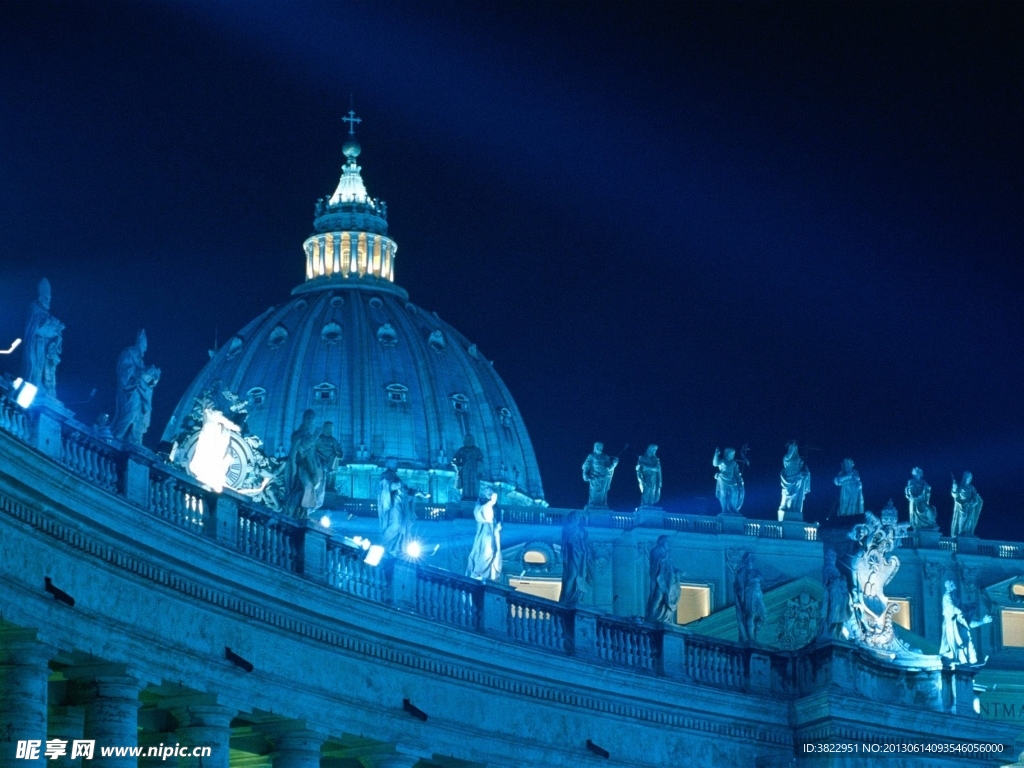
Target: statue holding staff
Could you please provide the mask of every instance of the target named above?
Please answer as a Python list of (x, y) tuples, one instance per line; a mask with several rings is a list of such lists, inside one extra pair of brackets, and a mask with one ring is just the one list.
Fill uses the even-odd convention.
[(62, 350), (62, 333), (65, 327), (63, 323), (50, 314), (51, 288), (48, 280), (44, 278), (39, 282), (37, 299), (30, 305), (24, 335), (23, 358), (23, 379), (35, 385), (48, 396), (56, 399), (55, 371), (59, 363)]
[(143, 436), (150, 426), (152, 407), (152, 395), (161, 373), (160, 368), (146, 365), (143, 358), (147, 348), (147, 338), (144, 330), (140, 330), (135, 344), (123, 350), (118, 359), (117, 368), (117, 388), (112, 433), (117, 439), (136, 444), (141, 444)]

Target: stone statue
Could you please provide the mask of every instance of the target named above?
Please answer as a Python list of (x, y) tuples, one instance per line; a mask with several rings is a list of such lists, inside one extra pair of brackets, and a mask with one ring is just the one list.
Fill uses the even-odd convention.
[(972, 484), (973, 476), (971, 472), (963, 472), (962, 481), (958, 484), (954, 478), (952, 486), (952, 494), (954, 501), (954, 508), (951, 529), (951, 536), (974, 536), (983, 503), (982, 499)]
[(854, 543), (848, 554), (851, 583), (850, 595), (851, 619), (847, 624), (847, 633), (850, 639), (871, 649), (904, 656), (911, 652), (894, 633), (892, 617), (899, 609), (898, 604), (888, 599), (884, 592), (885, 587), (891, 582), (900, 566), (900, 560), (893, 553), (907, 533), (908, 524), (897, 522), (895, 508), (886, 508), (881, 518), (867, 511), (863, 516), (864, 523), (855, 523), (846, 537)]
[(500, 577), (502, 569), (502, 560), (500, 540), (501, 523), (495, 523), (494, 506), (499, 495), (492, 492), (488, 497), (479, 500), (474, 509), (474, 517), (477, 523), (477, 531), (468, 560), (467, 575), (475, 579), (495, 581)]
[(905, 495), (909, 503), (909, 520), (912, 527), (917, 530), (937, 530), (936, 517), (936, 508), (930, 504), (931, 487), (924, 481), (922, 468), (916, 467), (911, 470), (911, 477), (908, 481), (905, 491)]
[(589, 592), (592, 581), (592, 557), (587, 530), (579, 512), (573, 510), (567, 517), (562, 529), (561, 543), (562, 571), (562, 583), (559, 602), (570, 605), (575, 605)]
[(639, 456), (636, 467), (637, 476), (641, 493), (641, 507), (656, 507), (660, 500), (662, 485), (662, 473), (660, 459), (655, 455), (658, 448), (657, 444), (650, 444), (643, 455)]
[(314, 429), (315, 412), (311, 409), (306, 409), (300, 426), (293, 432), (286, 467), (286, 510), (295, 517), (304, 517), (318, 509), (323, 505), (326, 487), (326, 477), (317, 450), (321, 430)]
[(756, 642), (758, 632), (766, 619), (766, 615), (761, 584), (762, 576), (754, 566), (754, 557), (752, 552), (745, 552), (740, 565), (736, 570), (734, 580), (734, 590), (736, 597), (736, 609), (738, 636), (739, 641), (749, 643)]
[(957, 590), (953, 580), (946, 580), (942, 603), (943, 628), (939, 654), (957, 664), (978, 664), (978, 659), (972, 636), (971, 630), (984, 624), (991, 623), (992, 617), (988, 614), (978, 621), (968, 622), (961, 610), (953, 601), (953, 593)]
[(592, 453), (588, 455), (582, 467), (583, 480), (589, 484), (589, 498), (587, 508), (608, 508), (607, 497), (614, 471), (619, 461), (617, 457), (610, 457), (604, 453), (604, 444), (596, 441)]
[(840, 473), (835, 477), (834, 482), (840, 489), (840, 497), (838, 511), (838, 516), (862, 515), (864, 511), (864, 505), (861, 480), (858, 473), (854, 468), (854, 462), (850, 459), (844, 459)]
[(680, 592), (675, 569), (671, 566), (669, 547), (669, 535), (660, 535), (650, 554), (649, 569), (650, 578), (649, 595), (646, 607), (646, 619), (656, 622), (675, 623), (676, 615)]
[(397, 460), (390, 458), (385, 461), (385, 471), (380, 478), (378, 486), (378, 514), (385, 552), (390, 556), (401, 557), (406, 554), (406, 547), (412, 540), (412, 527), (416, 519), (415, 508), (415, 500), (419, 494), (402, 482), (397, 472)]
[(344, 458), (344, 452), (340, 443), (333, 435), (333, 422), (325, 421), (317, 441), (316, 449), (317, 457), (324, 471), (326, 481), (325, 490), (334, 492), (336, 479), (335, 471), (340, 463)]
[(818, 639), (845, 639), (847, 635), (845, 626), (851, 615), (850, 600), (850, 590), (848, 580), (839, 570), (836, 565), (836, 552), (832, 549), (826, 549), (822, 577), (824, 592), (821, 610), (821, 626)]
[(60, 361), (60, 355), (62, 351), (62, 332), (66, 326), (50, 314), (51, 292), (49, 281), (44, 277), (38, 285), (38, 297), (30, 306), (24, 334), (23, 371), (22, 377), (36, 386), (49, 397), (56, 399), (55, 370)]
[(783, 459), (783, 468), (780, 476), (782, 491), (780, 506), (778, 512), (778, 520), (803, 520), (803, 507), (806, 495), (810, 492), (810, 473), (799, 453), (797, 441), (793, 440), (787, 444), (787, 451)]
[(463, 445), (456, 452), (452, 460), (458, 474), (456, 487), (460, 492), (462, 501), (477, 500), (480, 494), (480, 469), (484, 458), (483, 453), (476, 443), (472, 434), (465, 434)]
[(117, 388), (112, 432), (116, 438), (130, 443), (141, 444), (143, 436), (150, 426), (153, 391), (160, 378), (160, 369), (154, 366), (146, 366), (143, 359), (147, 348), (146, 332), (142, 329), (138, 334), (136, 344), (123, 350), (118, 358), (117, 369)]
[(748, 463), (744, 454), (746, 450), (745, 446), (739, 460), (736, 459), (736, 451), (732, 448), (726, 448), (724, 453), (716, 448), (713, 459), (713, 465), (718, 471), (715, 476), (716, 482), (716, 494), (721, 506), (721, 515), (738, 515), (743, 504), (745, 493), (744, 483), (739, 464), (741, 461)]

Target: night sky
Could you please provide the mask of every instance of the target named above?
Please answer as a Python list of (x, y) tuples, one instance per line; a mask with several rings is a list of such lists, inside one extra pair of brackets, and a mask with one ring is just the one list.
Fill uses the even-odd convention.
[[(951, 516), (950, 473), (971, 470), (985, 503), (978, 532), (988, 538), (1024, 539), (1021, 261), (1024, 239), (1024, 4), (877, 4), (429, 3), (20, 3), (0, 2), (0, 347), (19, 335), (39, 278), (52, 280), (54, 314), (66, 323), (58, 394), (85, 422), (112, 408), (115, 356), (146, 327), (150, 361), (163, 368), (149, 440), (154, 446), (172, 408), (213, 347), (269, 306), (283, 302), (303, 276), (302, 242), (311, 230), (314, 202), (336, 186), (350, 93), (360, 118), (363, 175), (370, 193), (388, 202), (390, 232), (399, 245), (396, 278), (418, 305), (437, 312), (492, 358), (527, 420), (551, 505), (576, 507), (587, 499), (579, 467), (596, 438), (614, 454), (629, 442), (610, 494), (613, 507), (629, 510), (639, 502), (632, 464), (649, 441), (661, 445), (667, 509), (701, 511), (714, 502), (714, 447), (751, 445), (745, 514), (774, 519), (784, 443), (800, 439), (813, 476), (807, 516), (823, 520), (839, 496), (832, 479), (846, 455), (858, 463), (868, 508), (879, 509), (891, 496), (906, 517), (903, 488), (912, 466), (923, 466), (945, 532)], [(17, 372), (21, 361), (14, 355), (0, 365)]]

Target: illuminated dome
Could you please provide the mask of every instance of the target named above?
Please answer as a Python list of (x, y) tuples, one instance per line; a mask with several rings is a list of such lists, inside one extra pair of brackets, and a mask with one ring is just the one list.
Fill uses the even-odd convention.
[(313, 409), (318, 425), (330, 421), (345, 453), (337, 474), (337, 493), (343, 497), (374, 498), (376, 481), (387, 457), (397, 458), (401, 473), (441, 503), (458, 498), (451, 459), (470, 433), (485, 456), (480, 477), (494, 482), (505, 503), (541, 504), (543, 496), (540, 473), (526, 427), (509, 392), (491, 364), (470, 341), (436, 315), (409, 302), (407, 291), (393, 283), (396, 245), (387, 235), (386, 206), (368, 195), (356, 160), (360, 149), (351, 134), (344, 148), (346, 160), (338, 186), (332, 197), (318, 201), (313, 234), (304, 243), (306, 281), (293, 290), (291, 299), (254, 319), (220, 348), (185, 393), (162, 435), (167, 443), (179, 436), (198, 396), (216, 385), (248, 401), (248, 431), (262, 440), (266, 455), (284, 456), (305, 409)]

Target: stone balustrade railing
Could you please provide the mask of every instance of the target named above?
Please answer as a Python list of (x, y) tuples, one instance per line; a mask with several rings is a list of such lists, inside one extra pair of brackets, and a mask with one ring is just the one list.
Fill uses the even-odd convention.
[[(99, 440), (64, 411), (42, 407), (25, 412), (0, 393), (0, 430), (44, 453), (83, 479), (170, 523), (256, 560), (352, 595), (414, 613), (434, 622), (591, 662), (715, 687), (790, 695), (796, 678), (801, 692), (834, 678), (856, 676), (858, 668), (875, 663), (858, 650), (827, 645), (811, 653), (775, 652), (693, 634), (685, 629), (665, 627), (567, 606), (435, 568), (397, 560), (385, 560), (379, 567), (366, 564), (363, 550), (346, 545), (315, 522), (294, 520), (255, 506), (231, 491), (215, 494), (147, 450)], [(662, 517), (666, 528), (697, 533), (815, 540), (817, 529), (813, 524), (667, 514)], [(1024, 558), (1024, 544), (967, 539), (951, 540), (925, 531), (908, 536), (905, 547), (955, 549), (1000, 558)], [(545, 509), (504, 509), (504, 521), (526, 524), (557, 524), (569, 511)], [(916, 696), (936, 683), (928, 677), (949, 672), (924, 671), (917, 689), (905, 685), (894, 694)], [(619, 513), (590, 514), (591, 526), (623, 527), (613, 520)], [(958, 676), (956, 686), (967, 686)]]

